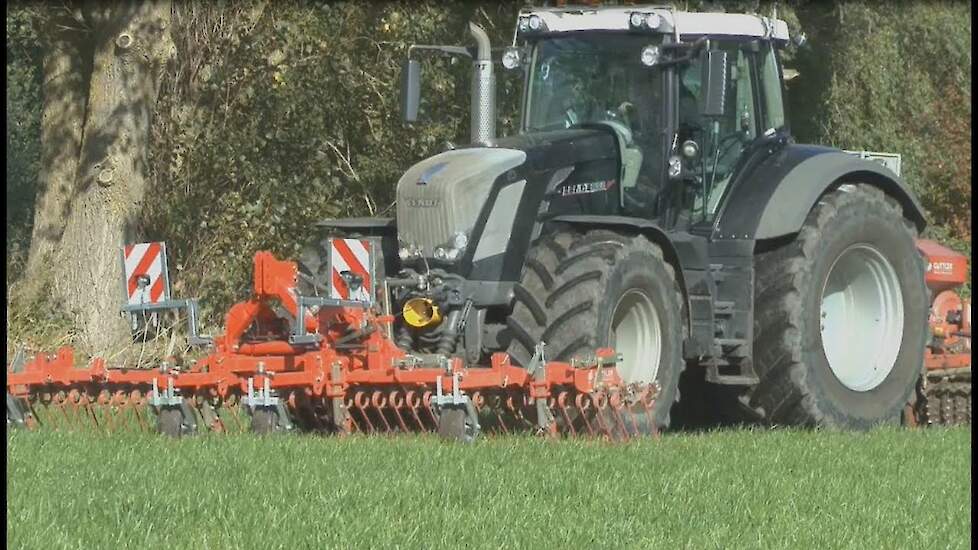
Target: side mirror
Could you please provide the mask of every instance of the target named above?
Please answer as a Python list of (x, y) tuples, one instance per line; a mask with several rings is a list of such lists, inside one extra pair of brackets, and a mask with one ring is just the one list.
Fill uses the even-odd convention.
[(727, 82), (727, 52), (720, 50), (709, 50), (705, 52), (706, 58), (703, 64), (703, 74), (702, 78), (703, 88), (701, 115), (705, 117), (722, 117), (725, 113), (725, 105)]
[(401, 79), (401, 109), (403, 122), (410, 123), (418, 121), (418, 114), (420, 103), (421, 81), (421, 68), (419, 60), (407, 59), (402, 66)]

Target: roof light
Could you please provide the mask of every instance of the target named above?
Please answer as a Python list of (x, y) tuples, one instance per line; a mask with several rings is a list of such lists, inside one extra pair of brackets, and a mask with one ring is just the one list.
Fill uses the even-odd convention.
[(632, 12), (630, 16), (629, 21), (630, 25), (635, 28), (642, 27), (645, 22), (645, 14), (638, 12)]
[(539, 31), (543, 30), (543, 22), (540, 16), (534, 14), (529, 17), (528, 26), (531, 31)]
[(518, 30), (521, 32), (526, 32), (529, 28), (529, 18), (525, 16), (521, 16), (518, 20)]
[(650, 13), (645, 16), (644, 21), (646, 27), (652, 30), (658, 29), (661, 24), (661, 17), (656, 13)]

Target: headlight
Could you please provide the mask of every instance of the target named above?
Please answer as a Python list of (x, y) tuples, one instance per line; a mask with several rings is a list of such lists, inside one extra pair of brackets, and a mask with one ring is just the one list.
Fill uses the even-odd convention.
[(435, 259), (443, 261), (448, 260), (448, 256), (447, 251), (444, 247), (436, 247), (433, 254)]
[(668, 167), (668, 173), (669, 177), (674, 178), (679, 177), (682, 171), (682, 162), (680, 156), (673, 156), (669, 158)]
[(510, 47), (505, 50), (502, 57), (502, 65), (507, 69), (514, 69), (520, 66), (520, 57), (518, 49)]
[(415, 246), (408, 244), (400, 246), (397, 254), (402, 261), (406, 261), (418, 257), (420, 254), (420, 250)]
[(645, 65), (651, 67), (658, 63), (660, 56), (660, 51), (659, 46), (651, 45), (645, 47), (641, 52), (641, 62)]
[(537, 15), (530, 15), (528, 23), (529, 29), (533, 31), (539, 31), (543, 29), (543, 22), (541, 18)]
[(518, 23), (518, 30), (521, 32), (526, 32), (529, 28), (529, 18), (524, 16), (519, 18)]
[(468, 243), (468, 238), (466, 234), (461, 232), (457, 232), (453, 237), (453, 244), (455, 249), (461, 250), (466, 248)]
[(644, 22), (647, 28), (654, 30), (658, 29), (661, 23), (661, 17), (656, 13), (650, 13), (645, 16)]
[(630, 25), (637, 28), (642, 26), (645, 21), (645, 14), (638, 12), (633, 12), (630, 16), (629, 21)]

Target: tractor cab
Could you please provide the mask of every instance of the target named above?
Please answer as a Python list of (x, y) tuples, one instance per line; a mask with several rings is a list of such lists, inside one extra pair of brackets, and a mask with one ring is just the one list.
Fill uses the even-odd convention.
[[(758, 16), (677, 12), (663, 8), (628, 8), (593, 9), (567, 8), (525, 11), (519, 17), (514, 45), (506, 49), (501, 59), (505, 68), (525, 72), (520, 133), (527, 134), (574, 128), (602, 128), (615, 135), (620, 156), (620, 169), (614, 191), (618, 199), (614, 214), (652, 219), (664, 227), (710, 225), (739, 167), (744, 164), (757, 144), (786, 133), (781, 74), (776, 51), (788, 42), (785, 22)], [(587, 186), (568, 189), (568, 196), (596, 191)]]

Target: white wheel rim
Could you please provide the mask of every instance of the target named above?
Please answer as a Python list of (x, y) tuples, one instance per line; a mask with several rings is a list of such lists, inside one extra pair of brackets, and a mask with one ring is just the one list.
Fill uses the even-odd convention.
[(872, 390), (881, 384), (892, 371), (901, 346), (904, 324), (904, 313), (901, 288), (896, 272), (888, 260), (876, 249), (866, 244), (857, 244), (848, 248), (834, 262), (822, 290), (820, 313), (821, 345), (833, 374), (846, 388), (861, 392)]
[(611, 325), (609, 331), (609, 345), (622, 355), (622, 361), (617, 364), (620, 375), (625, 383), (650, 383), (656, 380), (660, 364), (662, 336), (661, 325), (657, 312), (649, 297), (641, 290), (633, 289), (628, 291), (620, 297), (613, 312)]

